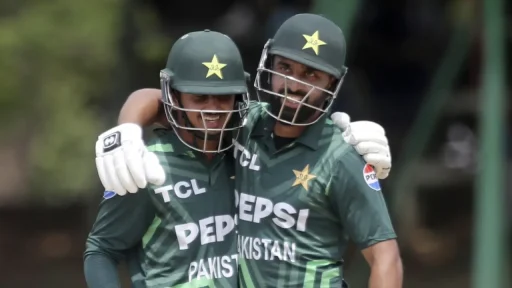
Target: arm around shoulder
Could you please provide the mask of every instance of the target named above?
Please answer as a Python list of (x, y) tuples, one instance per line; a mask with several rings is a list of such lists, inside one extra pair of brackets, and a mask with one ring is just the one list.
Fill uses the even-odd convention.
[(130, 123), (134, 123), (142, 127), (146, 127), (156, 123), (166, 126), (168, 126), (168, 121), (166, 120), (165, 113), (163, 109), (163, 104), (161, 101), (161, 89), (145, 88), (146, 89), (141, 89), (134, 92), (130, 95), (123, 105), (118, 120), (118, 124)]

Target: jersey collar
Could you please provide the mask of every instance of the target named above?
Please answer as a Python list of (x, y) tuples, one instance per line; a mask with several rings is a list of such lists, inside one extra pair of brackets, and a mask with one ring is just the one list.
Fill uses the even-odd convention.
[(329, 129), (330, 125), (326, 125), (329, 120), (326, 113), (321, 116), (319, 120), (315, 123), (306, 128), (304, 132), (296, 141), (300, 143), (312, 149), (312, 150), (316, 150), (319, 148), (319, 144), (322, 139), (322, 135), (325, 129)]
[(212, 161), (206, 161), (204, 154), (198, 151), (192, 149), (184, 144), (178, 137), (173, 130), (165, 128), (157, 128), (152, 131), (160, 138), (158, 143), (148, 146), (148, 150), (154, 152), (160, 152), (169, 153), (170, 156), (174, 156), (182, 158), (194, 159), (199, 161), (207, 167), (214, 167), (218, 165), (225, 157), (226, 153), (217, 153)]

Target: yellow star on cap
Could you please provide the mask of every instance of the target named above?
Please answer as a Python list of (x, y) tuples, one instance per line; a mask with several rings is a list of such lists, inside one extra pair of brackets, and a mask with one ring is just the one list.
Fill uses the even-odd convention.
[(296, 179), (292, 185), (292, 187), (299, 185), (299, 184), (303, 186), (306, 191), (308, 191), (308, 184), (309, 180), (316, 178), (316, 176), (311, 174), (309, 174), (309, 163), (302, 171), (294, 170), (293, 171), (296, 177)]
[(309, 35), (303, 34), (303, 36), (306, 40), (307, 41), (305, 45), (303, 46), (302, 50), (309, 48), (311, 48), (315, 53), (317, 56), (319, 53), (319, 46), (328, 44), (319, 39), (319, 32), (318, 30), (311, 35)]
[(206, 78), (210, 77), (210, 76), (215, 74), (216, 75), (221, 79), (223, 79), (222, 70), (227, 64), (222, 63), (218, 62), (217, 55), (216, 57), (215, 53), (211, 61), (212, 62), (203, 62), (202, 64), (208, 68), (209, 69), (207, 73)]

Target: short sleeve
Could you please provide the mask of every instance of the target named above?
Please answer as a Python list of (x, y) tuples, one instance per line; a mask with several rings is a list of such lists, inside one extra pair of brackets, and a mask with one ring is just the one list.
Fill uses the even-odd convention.
[(384, 198), (381, 190), (380, 185), (372, 166), (366, 164), (362, 158), (354, 149), (351, 149), (339, 159), (334, 166), (334, 170), (329, 190), (329, 195), (342, 224), (342, 228), (361, 250), (380, 242), (396, 238), (396, 234), (394, 230)]

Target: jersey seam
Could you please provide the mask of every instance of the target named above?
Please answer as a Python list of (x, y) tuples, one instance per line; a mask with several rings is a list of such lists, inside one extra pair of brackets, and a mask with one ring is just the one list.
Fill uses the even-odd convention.
[(388, 232), (390, 233), (381, 234), (375, 237), (373, 237), (364, 243), (359, 245), (360, 249), (365, 249), (382, 242), (390, 240), (398, 238), (397, 237), (396, 233), (392, 232)]

